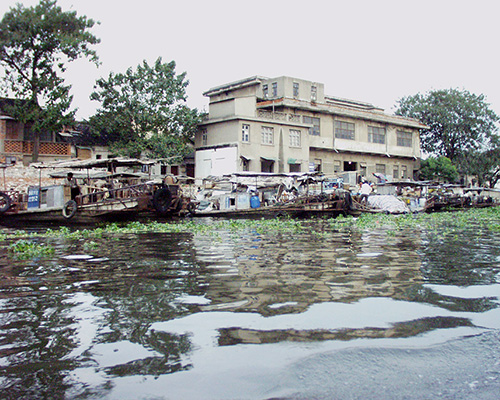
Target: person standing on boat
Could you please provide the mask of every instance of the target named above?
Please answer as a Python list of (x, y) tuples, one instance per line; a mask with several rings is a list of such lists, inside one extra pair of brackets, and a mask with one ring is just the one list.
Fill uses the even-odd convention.
[(69, 172), (65, 181), (65, 185), (69, 186), (71, 189), (71, 199), (74, 200), (80, 193), (80, 189), (77, 183), (76, 178), (73, 177), (73, 173)]
[(370, 184), (365, 180), (364, 180), (360, 186), (361, 202), (363, 203), (367, 203), (369, 195), (372, 193), (372, 188)]

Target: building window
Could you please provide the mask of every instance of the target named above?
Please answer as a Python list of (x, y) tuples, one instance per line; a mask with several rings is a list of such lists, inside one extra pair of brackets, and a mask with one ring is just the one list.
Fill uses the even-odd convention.
[(376, 173), (379, 173), (385, 175), (386, 173), (386, 165), (384, 164), (376, 164)]
[(299, 83), (295, 82), (293, 84), (293, 96), (294, 98), (298, 98), (299, 96)]
[(360, 164), (360, 174), (362, 177), (366, 177), (367, 175), (367, 168), (366, 164)]
[(320, 159), (314, 159), (314, 172), (322, 172), (322, 160)]
[(303, 123), (312, 125), (312, 126), (309, 130), (309, 134), (312, 135), (319, 136), (320, 134), (320, 118), (313, 117), (303, 116)]
[(398, 165), (394, 165), (393, 170), (393, 179), (399, 179), (399, 167)]
[(272, 173), (274, 172), (274, 162), (273, 160), (261, 159), (261, 172), (265, 172)]
[(267, 127), (263, 126), (262, 129), (262, 138), (261, 143), (267, 145), (273, 145), (274, 141), (274, 128), (271, 127)]
[(352, 123), (341, 121), (335, 121), (335, 138), (354, 140), (355, 138), (355, 127), (354, 123)]
[(264, 84), (262, 88), (263, 92), (263, 96), (266, 100), (268, 97), (268, 86), (266, 83), (265, 86)]
[(278, 95), (277, 82), (273, 82), (272, 85), (272, 95), (273, 97), (277, 97)]
[(317, 100), (317, 87), (314, 85), (312, 85), (311, 88), (311, 100), (312, 102), (316, 102)]
[(299, 130), (290, 129), (289, 134), (289, 139), (290, 147), (300, 147), (301, 145), (301, 131)]
[(386, 133), (386, 129), (382, 127), (380, 127), (368, 126), (368, 138), (369, 142), (383, 144), (385, 144)]
[(401, 168), (401, 177), (402, 179), (406, 179), (408, 178), (408, 174), (407, 167), (406, 165), (402, 165)]
[(336, 173), (341, 172), (341, 161), (339, 160), (335, 160), (334, 163), (334, 173)]
[(6, 132), (6, 139), (18, 139), (18, 135), (17, 130), (18, 124), (16, 121), (8, 120), (9, 119), (5, 120)]
[(289, 164), (289, 172), (294, 173), (302, 172), (301, 171), (301, 164), (296, 163), (294, 164)]
[(246, 124), (243, 124), (242, 127), (242, 142), (249, 142), (249, 137), (250, 125)]
[(412, 134), (411, 132), (401, 131), (397, 131), (397, 144), (398, 146), (407, 147), (412, 147)]
[(202, 145), (207, 145), (208, 142), (208, 138), (207, 131), (208, 130), (204, 129), (202, 131)]
[(241, 157), (242, 172), (243, 171), (249, 171), (250, 169), (250, 160), (244, 157)]

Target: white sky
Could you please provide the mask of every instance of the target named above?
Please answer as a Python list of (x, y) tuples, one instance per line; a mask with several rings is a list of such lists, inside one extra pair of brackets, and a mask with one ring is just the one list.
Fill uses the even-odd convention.
[[(87, 61), (69, 63), (68, 81), (73, 87), (73, 106), (78, 108), (78, 118), (88, 118), (99, 104), (88, 99), (96, 79), (112, 72), (123, 72), (129, 67), (135, 67), (145, 59), (152, 64), (160, 55), (165, 63), (175, 59), (178, 73), (185, 71), (190, 82), (188, 89), (188, 106), (208, 110), (208, 99), (201, 94), (212, 87), (244, 78), (259, 75), (272, 78), (284, 75), (325, 83), (325, 94), (373, 103), (391, 113), (397, 100), (402, 97), (435, 89), (452, 88), (465, 89), (476, 94), (484, 94), (492, 109), (500, 115), (499, 73), (500, 5), (499, 0), (411, 0), (300, 0), (209, 0), (144, 0), (140, 1), (108, 0), (58, 0), (64, 11), (72, 9), (101, 23), (91, 31), (102, 40), (96, 48), (102, 63), (99, 69)], [(1, 17), (16, 2), (3, 0), (0, 6)], [(25, 0), (22, 4), (32, 6), (39, 1)]]

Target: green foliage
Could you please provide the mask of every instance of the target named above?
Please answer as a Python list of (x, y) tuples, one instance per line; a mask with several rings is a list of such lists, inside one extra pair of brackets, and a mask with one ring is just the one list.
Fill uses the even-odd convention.
[(469, 151), (457, 161), (460, 171), (464, 174), (475, 176), (477, 177), (477, 186), (485, 186), (487, 182), (489, 187), (493, 188), (500, 179), (500, 146), (496, 145), (495, 147), (484, 151)]
[(53, 247), (49, 245), (36, 243), (28, 240), (19, 240), (9, 246), (9, 251), (14, 254), (14, 257), (18, 259), (32, 259), (52, 256), (55, 252)]
[(417, 119), (429, 127), (421, 132), (421, 147), (427, 153), (446, 157), (454, 162), (459, 157), (469, 151), (486, 148), (495, 137), (497, 123), (500, 119), (489, 107), (485, 100), (484, 95), (476, 95), (464, 90), (448, 89), (431, 91), (425, 94), (419, 94), (399, 99), (396, 114)]
[(44, 232), (28, 233), (22, 231), (4, 234), (4, 241), (15, 237), (18, 241), (10, 247), (10, 251), (21, 254), (33, 254), (29, 258), (53, 254), (53, 247), (39, 244), (34, 242), (37, 238), (56, 239), (64, 239), (82, 242), (85, 249), (90, 250), (98, 248), (100, 242), (94, 240), (101, 239), (108, 241), (122, 236), (146, 233), (187, 233), (195, 235), (207, 235), (213, 237), (216, 241), (220, 236), (220, 232), (238, 233), (247, 232), (259, 235), (278, 235), (309, 234), (318, 240), (326, 239), (334, 232), (344, 232), (349, 233), (370, 230), (384, 231), (390, 236), (394, 236), (398, 232), (406, 230), (416, 231), (425, 230), (441, 235), (455, 233), (466, 228), (483, 229), (487, 231), (500, 232), (500, 206), (482, 209), (471, 209), (463, 211), (449, 212), (390, 215), (379, 213), (366, 213), (357, 218), (349, 217), (341, 217), (328, 219), (324, 225), (322, 220), (318, 220), (322, 227), (320, 232), (314, 220), (276, 219), (244, 220), (226, 220), (208, 221), (200, 219), (166, 223), (154, 221), (145, 223), (136, 221), (125, 224), (113, 223), (92, 229), (73, 230), (63, 227), (57, 230), (48, 230)]
[(70, 86), (64, 84), (63, 74), (66, 69), (66, 64), (83, 56), (98, 64), (98, 58), (95, 51), (89, 47), (100, 41), (88, 31), (95, 25), (94, 21), (83, 16), (77, 17), (76, 12), (63, 12), (54, 0), (42, 0), (34, 7), (26, 8), (20, 3), (4, 15), (0, 23), (0, 64), (4, 67), (5, 75), (4, 85), (6, 92), (14, 94), (17, 99), (7, 111), (20, 121), (29, 125), (35, 140), (33, 159), (37, 161), (40, 133), (59, 131), (64, 125), (71, 124), (74, 120), (74, 111), (69, 110), (71, 103)]
[(157, 158), (166, 158), (185, 155), (192, 151), (188, 144), (193, 138), (198, 125), (201, 121), (202, 115), (195, 109), (190, 109), (186, 104), (186, 88), (189, 83), (186, 79), (186, 73), (177, 75), (175, 71), (176, 62), (163, 63), (160, 56), (152, 66), (145, 61), (134, 69), (130, 68), (124, 73), (111, 73), (107, 79), (99, 79), (96, 83), (95, 90), (90, 99), (101, 102), (101, 107), (90, 120), (94, 130), (108, 136), (113, 144), (113, 150), (119, 154), (127, 155), (136, 157), (141, 155)]
[(449, 158), (442, 156), (438, 157), (430, 157), (426, 159), (421, 161), (420, 175), (420, 179), (425, 180), (430, 180), (442, 182), (455, 183), (459, 178), (457, 167), (453, 164)]

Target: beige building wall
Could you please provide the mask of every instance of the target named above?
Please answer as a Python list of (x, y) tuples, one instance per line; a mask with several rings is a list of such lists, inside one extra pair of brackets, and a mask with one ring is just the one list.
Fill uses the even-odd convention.
[[(324, 94), (324, 84), (288, 77), (271, 78), (253, 77), (211, 89), (204, 94), (210, 98), (209, 119), (202, 126), (195, 139), (195, 148), (199, 151), (220, 146), (237, 145), (237, 171), (247, 170), (260, 172), (264, 165), (271, 166), (268, 172), (304, 172), (314, 169), (332, 175), (347, 171), (356, 171), (371, 179), (374, 172), (382, 173), (394, 180), (412, 178), (419, 167), (420, 155), (419, 130), (426, 126), (414, 120), (384, 114), (382, 110), (367, 103), (331, 97)], [(336, 133), (338, 121), (354, 125), (354, 138), (340, 138)], [(385, 143), (379, 143), (369, 138), (385, 130)], [(319, 132), (316, 124), (319, 118)]]

